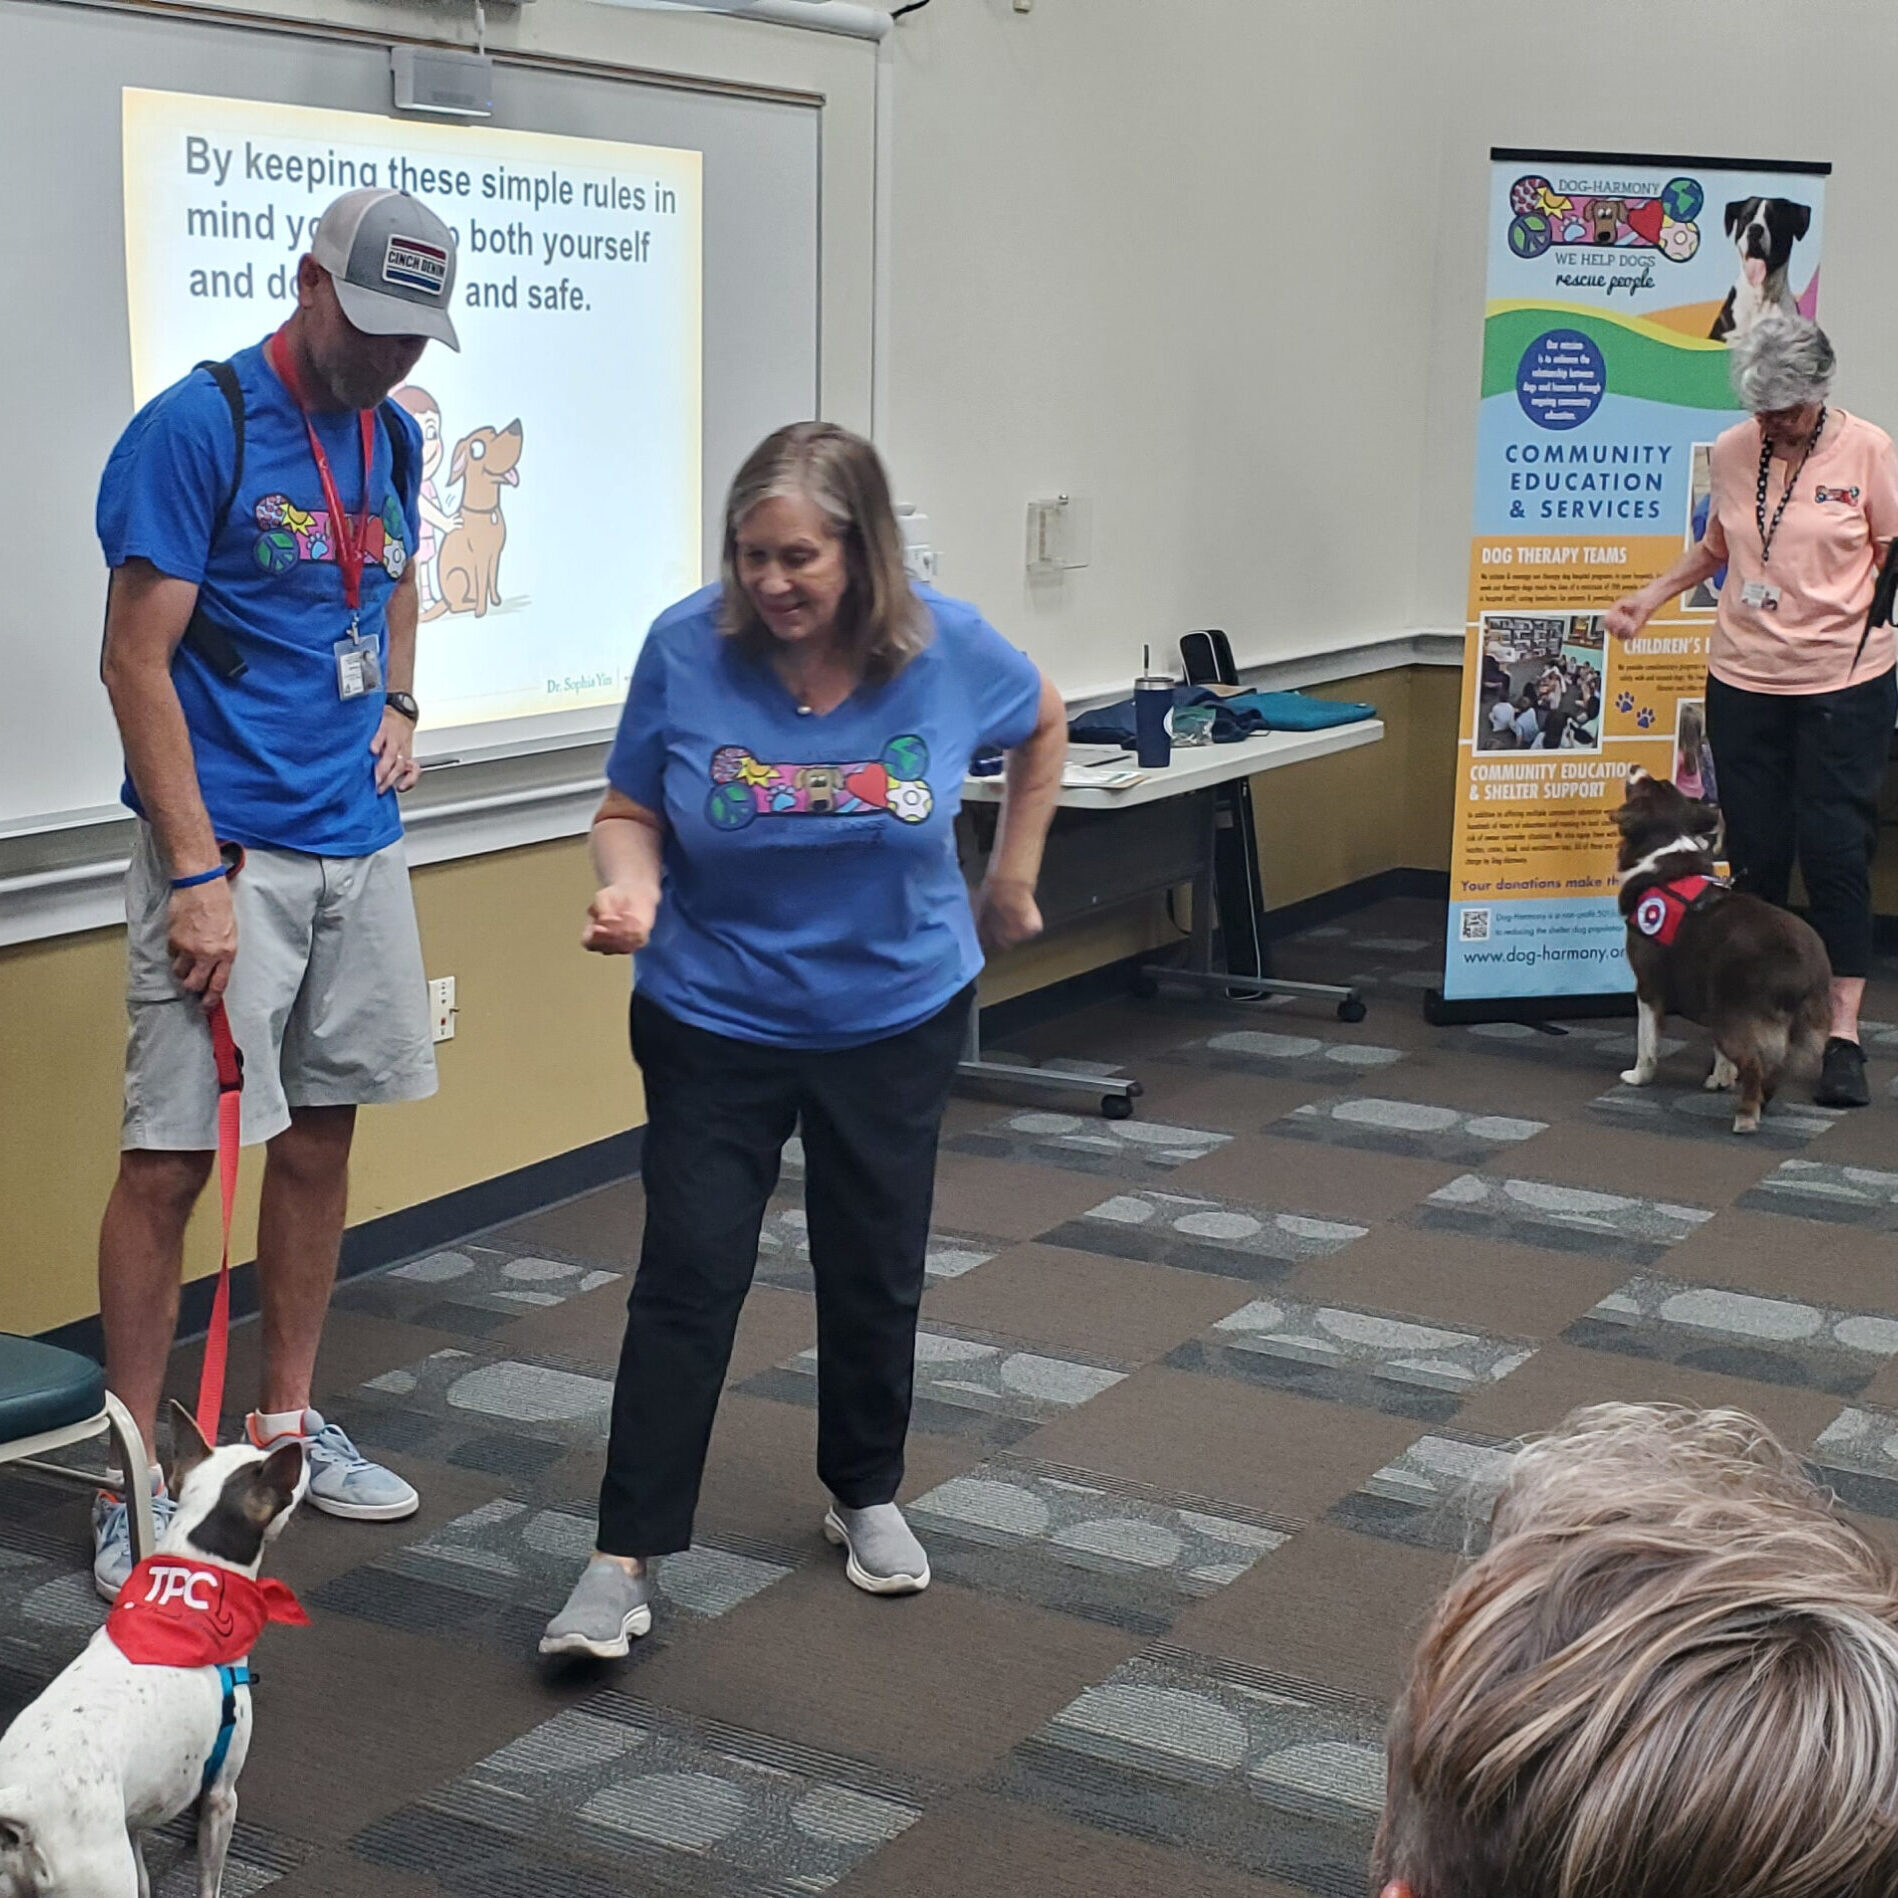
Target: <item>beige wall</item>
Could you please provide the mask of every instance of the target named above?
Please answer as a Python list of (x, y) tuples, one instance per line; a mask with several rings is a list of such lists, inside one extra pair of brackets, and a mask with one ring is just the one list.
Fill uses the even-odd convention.
[[(417, 871), (415, 887), (429, 973), (456, 976), (461, 1011), (456, 1038), (438, 1049), (443, 1088), (433, 1100), (364, 1114), (352, 1177), (352, 1222), (368, 1220), (578, 1147), (642, 1122), (643, 1102), (625, 1042), (627, 966), (583, 954), (576, 941), (592, 885), (583, 842), (575, 839)], [(93, 1312), (96, 1222), (114, 1172), (122, 1040), (122, 932), (112, 930), (0, 951), (0, 1205), (6, 1208), (10, 1264), (0, 1288), (0, 1329), (37, 1333)], [(1344, 682), (1330, 691), (1377, 702), (1390, 734), (1381, 746), (1272, 773), (1256, 781), (1274, 904), (1288, 903), (1395, 864), (1447, 868), (1448, 764), (1456, 705), (1456, 672), (1417, 667)], [(1003, 960), (984, 981), (984, 1000), (995, 1002), (1168, 941), (1173, 932), (1153, 907), (1116, 912)], [(216, 1267), (215, 1209), (209, 1194), (191, 1233), (187, 1271), (195, 1277)], [(250, 1257), (259, 1166), (246, 1162), (235, 1255)], [(1314, 807), (1336, 815), (1322, 827), (1309, 822)]]
[(1457, 668), (1417, 666), (1313, 689), (1315, 696), (1363, 700), (1376, 704), (1388, 732), (1383, 744), (1265, 775), (1254, 782), (1255, 813), (1269, 906), (1277, 909), (1395, 867), (1448, 871), (1461, 674)]
[[(576, 944), (591, 886), (583, 842), (575, 840), (417, 871), (415, 885), (428, 970), (457, 976), (461, 1013), (456, 1038), (438, 1048), (442, 1088), (429, 1102), (366, 1112), (359, 1130), (352, 1179), (351, 1221), (370, 1219), (558, 1154), (639, 1123), (644, 1105), (626, 1046), (627, 965), (585, 955)], [(123, 1027), (122, 932), (115, 930), (0, 951), (0, 1205), (6, 1208), (9, 1262), (0, 1290), (0, 1329), (39, 1332), (96, 1311), (93, 1277), (96, 1226), (115, 1168)], [(189, 1241), (187, 1272), (195, 1277), (217, 1266), (215, 1195), (207, 1195)], [(251, 1257), (259, 1164), (246, 1163), (234, 1256)]]

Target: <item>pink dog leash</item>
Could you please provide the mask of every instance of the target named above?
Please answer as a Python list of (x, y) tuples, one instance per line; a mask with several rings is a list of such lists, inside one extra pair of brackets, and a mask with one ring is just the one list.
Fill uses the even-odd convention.
[[(207, 1009), (218, 1087), (218, 1152), (222, 1245), (218, 1282), (205, 1344), (196, 1414), (197, 1426), (207, 1445), (216, 1445), (227, 1374), (230, 1322), (230, 1248), (241, 1143), (241, 1096), (243, 1081), (243, 1056), (237, 1045), (221, 998)], [(228, 861), (227, 878), (234, 878), (244, 865), (242, 846), (224, 846)]]

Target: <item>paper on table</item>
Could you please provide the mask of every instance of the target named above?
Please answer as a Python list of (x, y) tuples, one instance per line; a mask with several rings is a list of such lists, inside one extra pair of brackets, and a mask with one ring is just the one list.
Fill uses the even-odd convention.
[(1097, 765), (1076, 764), (1071, 762), (1064, 767), (1062, 777), (1063, 788), (1087, 788), (1111, 790), (1127, 789), (1144, 782), (1145, 773), (1138, 770)]
[(1063, 768), (1062, 787), (1069, 789), (1125, 790), (1143, 782), (1147, 773), (1133, 767), (1132, 755), (1126, 748), (1112, 745), (1071, 747)]

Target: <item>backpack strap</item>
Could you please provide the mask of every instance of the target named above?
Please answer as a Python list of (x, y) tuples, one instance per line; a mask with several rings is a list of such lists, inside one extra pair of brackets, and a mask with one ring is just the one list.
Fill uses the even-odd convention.
[(391, 452), (390, 483), (406, 520), (406, 501), (411, 469), (411, 451), (409, 438), (402, 423), (400, 405), (386, 398), (380, 406), (381, 419), (389, 437)]
[[(246, 434), (244, 397), (233, 365), (228, 361), (204, 361), (195, 366), (209, 375), (223, 397), (230, 414), (235, 443), (232, 475), (213, 520), (209, 544), (214, 547), (226, 528), (232, 508), (240, 492), (245, 464)], [(238, 653), (228, 633), (207, 616), (201, 603), (195, 608), (183, 638), (215, 672), (229, 683), (247, 672), (247, 662)]]
[(199, 362), (195, 367), (209, 374), (224, 399), (231, 418), (235, 444), (235, 453), (231, 479), (213, 522), (211, 538), (213, 544), (221, 536), (241, 487), (246, 457), (246, 411), (241, 387), (231, 361), (207, 361)]
[[(233, 473), (213, 519), (209, 542), (213, 547), (223, 532), (240, 488), (245, 462), (246, 429), (243, 395), (234, 370), (229, 361), (204, 361), (194, 367), (209, 374), (223, 396), (231, 416), (235, 445)], [(196, 607), (180, 643), (192, 645), (206, 662), (226, 680), (235, 680), (249, 668), (225, 631), (206, 617), (201, 605)], [(104, 666), (104, 635), (102, 630), (101, 672)], [(109, 586), (106, 618), (109, 622)]]

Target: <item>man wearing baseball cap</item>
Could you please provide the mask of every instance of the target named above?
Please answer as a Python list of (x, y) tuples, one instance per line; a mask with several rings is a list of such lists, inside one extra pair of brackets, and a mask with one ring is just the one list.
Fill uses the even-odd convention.
[[(342, 1517), (382, 1521), (412, 1514), (417, 1493), (310, 1406), (313, 1373), (345, 1224), (348, 1161), (357, 1106), (422, 1098), (436, 1089), (425, 984), (396, 796), (416, 782), (414, 674), (420, 439), (415, 421), (385, 397), (411, 373), (430, 339), (459, 348), (450, 313), (456, 266), (452, 232), (417, 200), (393, 191), (355, 190), (327, 208), (298, 267), (295, 310), (265, 342), (189, 374), (139, 411), (110, 455), (97, 503), (97, 529), (111, 574), (103, 668), (127, 763), (124, 800), (140, 820), (127, 881), (129, 1031), (120, 1169), (102, 1224), (99, 1279), (109, 1381), (151, 1444), (178, 1311), (184, 1230), (216, 1153), (218, 1084), (208, 1009), (220, 999), (243, 1062), (242, 1140), (268, 1146), (258, 1232), (262, 1386), (246, 1425), (253, 1443), (303, 1440), (312, 1506)], [(126, 1508), (105, 1493), (94, 1510), (95, 1583), (110, 1600), (131, 1568)], [(154, 1469), (160, 1517), (170, 1509)]]

